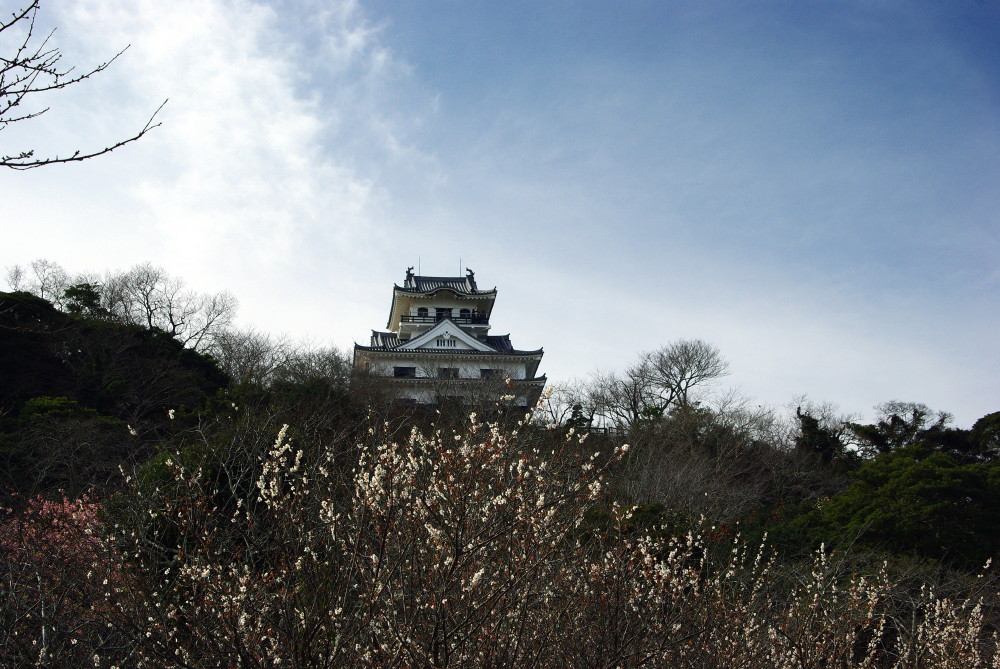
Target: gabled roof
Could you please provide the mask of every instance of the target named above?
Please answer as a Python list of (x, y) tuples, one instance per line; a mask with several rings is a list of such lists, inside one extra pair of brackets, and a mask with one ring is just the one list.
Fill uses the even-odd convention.
[[(511, 344), (509, 335), (487, 336), (484, 341), (471, 337), (449, 319), (445, 319), (432, 329), (411, 340), (401, 341), (396, 332), (372, 331), (370, 346), (355, 345), (355, 349), (371, 351), (414, 351), (455, 355), (486, 353), (529, 356), (543, 354), (543, 348), (531, 351), (517, 350)], [(474, 350), (450, 349), (425, 349), (419, 348), (422, 342), (435, 339), (443, 328), (443, 324), (451, 324), (450, 331), (474, 347)]]
[(402, 343), (397, 347), (402, 350), (424, 350), (425, 344), (443, 335), (452, 337), (461, 341), (475, 351), (492, 353), (496, 350), (466, 332), (449, 318), (444, 318), (433, 327), (408, 341)]

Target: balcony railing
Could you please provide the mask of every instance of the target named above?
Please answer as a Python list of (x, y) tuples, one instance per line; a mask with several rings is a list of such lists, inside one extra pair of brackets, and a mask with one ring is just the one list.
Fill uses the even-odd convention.
[(457, 324), (483, 325), (488, 324), (488, 317), (484, 315), (461, 316), (449, 315), (451, 316), (443, 315), (430, 315), (424, 316), (402, 315), (400, 321), (404, 323), (432, 324), (448, 318)]

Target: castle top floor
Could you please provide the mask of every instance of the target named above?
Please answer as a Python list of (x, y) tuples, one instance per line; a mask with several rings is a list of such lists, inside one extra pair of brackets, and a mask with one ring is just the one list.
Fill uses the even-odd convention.
[(392, 303), (387, 328), (405, 339), (422, 331), (447, 318), (477, 338), (484, 338), (489, 329), (489, 319), (497, 293), (496, 289), (480, 290), (476, 284), (474, 272), (468, 269), (465, 277), (436, 277), (415, 275), (409, 267), (403, 285), (394, 285)]

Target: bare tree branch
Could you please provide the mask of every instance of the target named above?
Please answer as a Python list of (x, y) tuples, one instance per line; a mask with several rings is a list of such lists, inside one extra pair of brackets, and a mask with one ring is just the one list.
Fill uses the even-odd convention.
[[(0, 36), (24, 29), (24, 35), (14, 53), (8, 57), (0, 54), (0, 132), (15, 123), (37, 118), (48, 111), (49, 107), (25, 111), (21, 109), (22, 104), (32, 100), (36, 94), (52, 92), (80, 83), (105, 70), (129, 47), (127, 46), (108, 60), (81, 74), (73, 74), (75, 67), (61, 67), (62, 55), (58, 48), (50, 45), (54, 30), (40, 40), (36, 40), (36, 18), (41, 0), (33, 0), (28, 6), (12, 13), (10, 19), (0, 22)], [(8, 154), (0, 154), (0, 166), (16, 170), (25, 170), (60, 163), (78, 162), (106, 154), (141, 138), (152, 129), (161, 125), (155, 119), (165, 104), (166, 99), (150, 117), (141, 130), (131, 136), (99, 149), (83, 151), (79, 149), (67, 156), (36, 157), (34, 148)]]

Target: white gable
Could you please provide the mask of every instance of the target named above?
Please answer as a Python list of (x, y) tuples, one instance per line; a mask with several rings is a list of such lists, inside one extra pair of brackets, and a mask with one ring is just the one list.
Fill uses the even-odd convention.
[(492, 348), (467, 333), (457, 325), (446, 319), (437, 324), (426, 332), (403, 344), (398, 349), (403, 350), (467, 351), (472, 350), (484, 352), (496, 352)]

